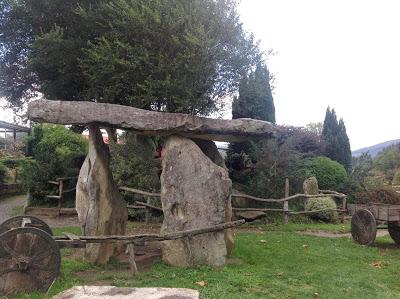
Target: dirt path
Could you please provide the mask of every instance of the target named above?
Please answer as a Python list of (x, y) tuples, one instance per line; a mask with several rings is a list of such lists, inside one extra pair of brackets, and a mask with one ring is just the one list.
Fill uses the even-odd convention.
[[(336, 238), (346, 237), (351, 238), (351, 233), (338, 233), (323, 231), (300, 231), (296, 233), (298, 233), (304, 235), (315, 236), (319, 237)], [(377, 235), (377, 237), (381, 237), (389, 234), (387, 230), (378, 230)]]
[(14, 216), (13, 211), (13, 209), (23, 206), (26, 204), (26, 195), (17, 195), (19, 196), (14, 196), (1, 199), (0, 200), (0, 223), (4, 222), (7, 219), (13, 216)]

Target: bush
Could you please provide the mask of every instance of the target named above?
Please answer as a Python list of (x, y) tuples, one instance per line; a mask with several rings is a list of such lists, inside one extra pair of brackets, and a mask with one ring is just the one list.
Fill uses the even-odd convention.
[[(310, 198), (307, 202), (305, 208), (306, 211), (313, 211), (325, 209), (337, 209), (337, 206), (335, 202), (331, 197), (326, 196), (322, 196), (320, 197)], [(331, 210), (327, 210), (325, 211), (321, 211), (317, 213), (311, 214), (310, 213), (310, 218), (317, 220), (320, 220), (326, 222), (336, 222), (338, 219), (338, 215), (337, 211)]]
[(400, 185), (400, 169), (398, 169), (395, 173), (392, 181), (392, 185)]
[[(26, 189), (30, 191), (30, 205), (43, 205), (54, 204), (54, 200), (49, 200), (44, 196), (57, 193), (57, 186), (48, 184), (48, 181), (53, 180), (59, 177), (68, 177), (77, 176), (87, 151), (87, 142), (82, 136), (67, 129), (63, 126), (55, 125), (35, 125), (32, 131), (32, 134), (24, 140), (26, 147), (26, 154), (30, 157), (22, 162), (21, 180)], [(65, 185), (66, 189), (73, 186)]]
[(334, 190), (338, 188), (342, 185), (348, 180), (348, 176), (345, 168), (341, 164), (326, 157), (314, 157), (316, 158), (307, 159), (304, 164), (306, 176), (307, 177), (315, 176), (317, 178), (320, 189), (329, 189)]
[(5, 183), (8, 177), (8, 173), (7, 168), (4, 164), (5, 163), (0, 162), (0, 183)]

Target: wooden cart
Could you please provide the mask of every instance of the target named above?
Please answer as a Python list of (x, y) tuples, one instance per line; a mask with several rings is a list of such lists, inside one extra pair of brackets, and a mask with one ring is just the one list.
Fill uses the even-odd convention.
[(220, 224), (209, 227), (191, 230), (175, 232), (166, 234), (147, 234), (124, 236), (77, 236), (72, 234), (64, 233), (64, 236), (52, 236), (52, 230), (46, 223), (38, 218), (31, 216), (17, 216), (7, 220), (0, 225), (0, 296), (15, 293), (22, 292), (27, 293), (35, 291), (46, 292), (57, 278), (60, 273), (61, 259), (60, 248), (85, 248), (87, 243), (105, 243), (122, 242), (128, 245), (131, 260), (135, 268), (133, 244), (137, 242), (152, 241), (174, 240), (193, 236), (201, 234), (219, 231), (243, 224), (245, 220), (242, 220)]
[(400, 245), (400, 205), (395, 205), (379, 203), (371, 203), (369, 204), (348, 204), (347, 206), (349, 211), (352, 216), (351, 223), (351, 233), (354, 240), (358, 243), (364, 245), (372, 245), (375, 239), (377, 232), (377, 225), (382, 223), (387, 224), (388, 230), (391, 237), (397, 245)]

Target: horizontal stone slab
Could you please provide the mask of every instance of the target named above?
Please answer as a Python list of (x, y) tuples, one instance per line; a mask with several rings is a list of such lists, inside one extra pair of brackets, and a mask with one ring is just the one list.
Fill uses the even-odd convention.
[(183, 299), (199, 299), (199, 292), (195, 290), (182, 288), (122, 288), (111, 286), (76, 286), (59, 294), (54, 296), (53, 299), (94, 299), (98, 298), (105, 299), (145, 299), (164, 299), (168, 298)]
[(273, 137), (277, 129), (275, 125), (269, 122), (251, 119), (235, 119), (231, 120), (207, 118), (178, 113), (167, 113), (150, 111), (127, 106), (103, 103), (99, 103), (79, 101), (60, 101), (38, 100), (29, 103), (28, 110), (28, 116), (32, 121), (69, 125), (87, 125), (95, 123), (106, 126), (134, 131), (139, 134), (146, 135), (158, 135), (162, 136), (175, 135), (179, 135), (190, 138), (196, 138), (208, 140), (234, 142), (257, 138), (268, 138)]

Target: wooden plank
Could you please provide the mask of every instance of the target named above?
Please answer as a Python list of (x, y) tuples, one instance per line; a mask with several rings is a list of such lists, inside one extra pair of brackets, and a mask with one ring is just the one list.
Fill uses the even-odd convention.
[(46, 195), (46, 198), (53, 199), (60, 199), (60, 196), (58, 195)]
[(159, 193), (153, 193), (144, 191), (137, 189), (124, 186), (119, 187), (119, 190), (126, 191), (130, 192), (147, 196), (154, 197), (161, 197), (161, 194)]
[(137, 205), (141, 205), (145, 207), (153, 209), (159, 211), (163, 212), (162, 208), (158, 207), (155, 206), (144, 202), (136, 201), (135, 202)]

